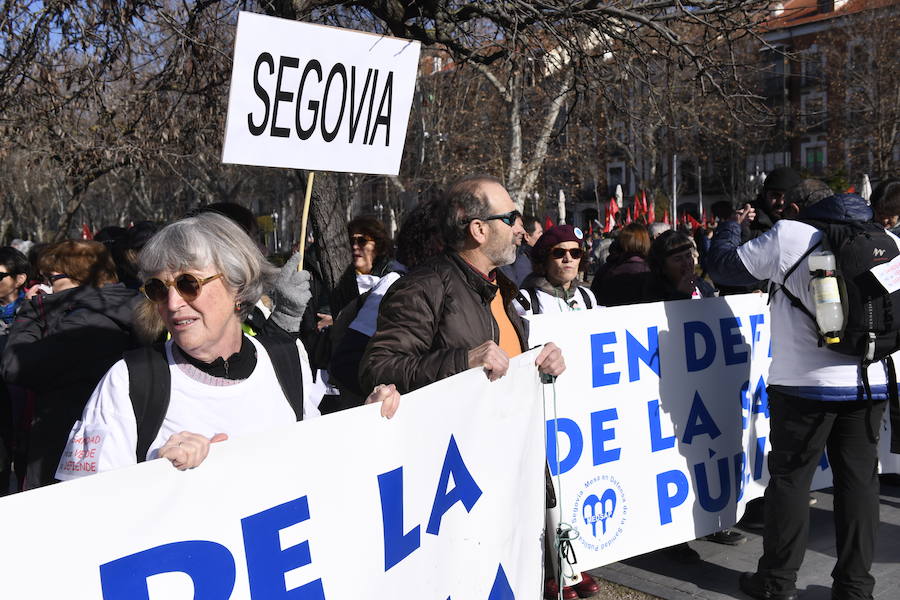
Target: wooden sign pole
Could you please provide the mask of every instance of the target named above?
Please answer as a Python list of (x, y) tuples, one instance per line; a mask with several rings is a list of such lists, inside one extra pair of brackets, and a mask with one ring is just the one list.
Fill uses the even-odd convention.
[(314, 171), (308, 171), (307, 182), (304, 202), (301, 219), (301, 233), (299, 249), (300, 256), (300, 260), (298, 264), (298, 270), (302, 270), (304, 265), (305, 250), (307, 235), (308, 218), (314, 179)]

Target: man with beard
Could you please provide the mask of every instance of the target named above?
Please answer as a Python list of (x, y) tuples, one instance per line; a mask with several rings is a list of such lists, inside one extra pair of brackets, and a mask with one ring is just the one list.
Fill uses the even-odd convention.
[(742, 223), (741, 243), (744, 243), (761, 235), (768, 231), (776, 222), (785, 217), (795, 217), (796, 214), (785, 214), (786, 209), (789, 213), (793, 210), (785, 201), (786, 194), (803, 180), (798, 173), (790, 167), (785, 166), (774, 169), (765, 180), (756, 200), (751, 204), (755, 211), (755, 218)]
[[(482, 367), (491, 381), (501, 378), (508, 369), (509, 359), (528, 348), (526, 326), (511, 304), (519, 290), (499, 270), (500, 266), (510, 264), (516, 257), (516, 237), (524, 234), (518, 220), (520, 216), (508, 193), (496, 178), (480, 175), (465, 178), (451, 185), (443, 200), (443, 228), (447, 252), (427, 262), (392, 286), (380, 307), (377, 330), (371, 340), (361, 363), (361, 379), (365, 385), (394, 384), (402, 394), (474, 367)], [(535, 361), (542, 374), (559, 375), (565, 366), (560, 349), (551, 343), (545, 345)]]

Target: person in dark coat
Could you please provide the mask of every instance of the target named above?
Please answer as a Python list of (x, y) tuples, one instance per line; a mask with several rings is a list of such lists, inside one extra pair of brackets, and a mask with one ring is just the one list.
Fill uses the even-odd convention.
[[(526, 326), (511, 304), (519, 290), (499, 271), (498, 266), (511, 263), (515, 257), (515, 236), (522, 232), (517, 223), (518, 214), (508, 193), (495, 178), (484, 176), (461, 179), (449, 189), (442, 210), (447, 252), (423, 264), (420, 268), (397, 281), (384, 297), (379, 311), (377, 328), (369, 343), (360, 366), (360, 378), (364, 388), (393, 383), (402, 394), (475, 367), (482, 367), (491, 381), (505, 375), (511, 358), (528, 348)], [(550, 342), (538, 356), (537, 363), (542, 372), (559, 375), (565, 367), (560, 349)]]
[(374, 217), (362, 216), (349, 221), (347, 228), (352, 255), (351, 264), (348, 265), (329, 296), (329, 305), (332, 316), (337, 316), (346, 305), (373, 287), (387, 271), (391, 256), (391, 241), (382, 223)]
[(618, 237), (613, 241), (608, 259), (595, 276), (591, 286), (599, 304), (603, 306), (617, 306), (640, 302), (646, 280), (650, 270), (646, 258), (651, 244), (648, 229), (640, 223), (631, 223), (623, 228)]
[(101, 242), (68, 240), (44, 247), (38, 260), (39, 272), (52, 288), (53, 294), (38, 294), (22, 307), (13, 323), (0, 365), (4, 381), (27, 387), (36, 393), (28, 438), (25, 489), (51, 484), (70, 430), (80, 415), (94, 387), (109, 367), (121, 358), (124, 351), (137, 346), (133, 332), (133, 312), (140, 299), (139, 293), (118, 283), (115, 266), (108, 250)]

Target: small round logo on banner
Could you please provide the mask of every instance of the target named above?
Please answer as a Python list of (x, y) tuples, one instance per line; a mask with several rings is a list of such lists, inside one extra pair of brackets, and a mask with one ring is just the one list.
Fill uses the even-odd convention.
[(577, 493), (572, 509), (571, 521), (580, 531), (579, 541), (589, 550), (596, 551), (605, 549), (613, 545), (623, 533), (628, 514), (626, 498), (621, 485), (615, 477), (608, 475), (600, 475), (587, 481)]

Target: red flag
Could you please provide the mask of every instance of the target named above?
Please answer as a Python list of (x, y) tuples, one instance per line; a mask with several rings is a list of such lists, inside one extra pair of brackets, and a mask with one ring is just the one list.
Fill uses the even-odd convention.
[(856, 193), (855, 186), (856, 185), (852, 185), (847, 189), (847, 193)]
[(639, 198), (637, 194), (635, 194), (634, 199), (633, 205), (634, 209), (633, 216), (636, 221), (641, 215), (641, 204)]
[(670, 211), (666, 210), (664, 212), (663, 221), (661, 221), (665, 224), (670, 224), (670, 219), (669, 212)]
[(603, 231), (603, 233), (609, 233), (612, 229), (612, 215), (607, 210), (605, 221), (605, 225)]
[(626, 211), (626, 215), (625, 222), (626, 225), (632, 223), (632, 216), (631, 209), (627, 207)]
[(549, 216), (545, 216), (545, 220), (543, 230), (545, 231), (555, 225), (553, 223)]
[(609, 202), (608, 209), (608, 213), (610, 213), (614, 216), (621, 211), (616, 201), (615, 197), (611, 197)]
[(691, 226), (692, 231), (696, 231), (701, 225), (691, 214), (685, 213), (685, 218), (686, 222)]
[(93, 239), (93, 235), (88, 225), (83, 223), (82, 230), (82, 239), (85, 240), (91, 240)]
[(648, 204), (645, 192), (642, 191), (643, 203), (647, 212), (648, 220), (647, 218), (648, 224), (652, 224), (656, 221), (655, 212), (655, 203), (652, 202)]

